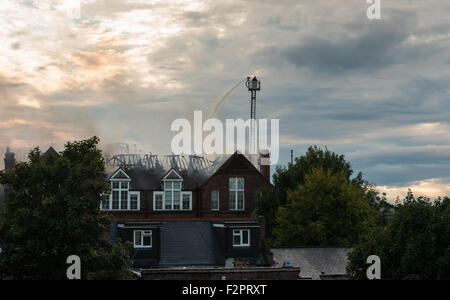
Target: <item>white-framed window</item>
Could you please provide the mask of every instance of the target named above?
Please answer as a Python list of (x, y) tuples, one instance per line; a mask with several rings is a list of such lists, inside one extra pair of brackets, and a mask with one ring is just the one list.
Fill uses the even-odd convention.
[(153, 196), (154, 198), (154, 210), (164, 210), (164, 192), (154, 192)]
[(101, 196), (103, 197), (101, 204), (101, 210), (106, 211), (110, 210), (111, 208), (111, 195), (109, 194), (105, 194)]
[(182, 192), (182, 210), (192, 210), (192, 192)]
[(250, 230), (248, 229), (241, 229), (237, 230), (233, 230), (233, 247), (250, 247)]
[(211, 210), (215, 211), (219, 211), (220, 209), (219, 192), (220, 191), (212, 191), (211, 194)]
[(192, 192), (182, 192), (182, 182), (178, 180), (165, 180), (163, 184), (164, 190), (163, 192), (153, 192), (153, 207), (155, 211), (184, 211), (192, 210)]
[(107, 194), (103, 195), (101, 206), (101, 211), (140, 211), (140, 193), (136, 191), (130, 191), (130, 180), (111, 180), (111, 194)]
[(152, 231), (150, 230), (135, 230), (134, 233), (134, 248), (152, 248)]
[(140, 210), (140, 196), (139, 198), (140, 193), (138, 192), (130, 192), (129, 195), (129, 210), (134, 210), (132, 211)]
[(164, 194), (165, 192), (164, 201), (164, 209), (167, 210), (181, 210), (181, 196), (182, 182), (179, 180), (165, 180), (163, 186), (164, 184)]
[(245, 210), (245, 204), (244, 206), (245, 201), (244, 196), (244, 178), (230, 178), (229, 181), (229, 205), (230, 210), (238, 211), (242, 211)]

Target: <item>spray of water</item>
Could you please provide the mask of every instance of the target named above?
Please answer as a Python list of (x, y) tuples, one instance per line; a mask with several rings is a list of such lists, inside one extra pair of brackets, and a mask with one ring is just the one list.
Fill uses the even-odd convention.
[(214, 110), (210, 116), (210, 118), (213, 118), (216, 114), (220, 107), (226, 99), (231, 92), (232, 92), (239, 86), (248, 79), (243, 79), (245, 80), (240, 81), (236, 84), (226, 93), (224, 95), (216, 105)]

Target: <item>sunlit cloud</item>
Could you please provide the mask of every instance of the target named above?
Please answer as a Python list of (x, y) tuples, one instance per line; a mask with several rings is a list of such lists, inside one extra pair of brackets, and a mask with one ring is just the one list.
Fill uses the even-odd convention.
[(410, 189), (416, 197), (427, 197), (434, 200), (445, 195), (450, 195), (450, 185), (448, 181), (446, 182), (441, 179), (434, 178), (423, 181), (413, 182), (409, 185), (400, 187), (394, 186), (379, 186), (380, 191), (386, 193), (388, 196), (388, 200), (392, 202), (401, 201), (405, 198)]
[[(375, 181), (394, 194), (402, 192), (413, 182), (427, 183), (411, 185), (431, 194), (447, 193), (445, 174), (449, 168), (450, 126), (448, 119), (450, 91), (448, 66), (450, 62), (450, 22), (445, 12), (450, 11), (450, 2), (442, 0), (412, 3), (402, 0), (383, 3), (383, 22), (369, 22), (365, 16), (367, 5), (361, 0), (338, 2), (307, 0), (216, 0), (81, 0), (80, 19), (69, 15), (73, 0), (1, 0), (0, 6), (0, 150), (9, 145), (17, 149), (54, 145), (62, 146), (66, 141), (99, 135), (104, 144), (126, 141), (140, 146), (146, 151), (166, 153), (170, 151), (170, 123), (177, 118), (192, 118), (194, 109), (209, 112), (229, 89), (248, 75), (257, 75), (263, 81), (263, 89), (258, 97), (258, 118), (280, 118), (282, 154), (281, 163), (287, 163), (290, 149), (303, 154), (309, 145), (316, 144), (347, 155), (357, 171), (363, 171), (368, 180)], [(248, 93), (242, 85), (229, 95), (218, 112), (219, 118), (249, 118)]]

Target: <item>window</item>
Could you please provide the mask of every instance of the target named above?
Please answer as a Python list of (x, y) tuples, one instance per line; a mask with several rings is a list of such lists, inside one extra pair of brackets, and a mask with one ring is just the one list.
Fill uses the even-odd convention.
[(139, 193), (135, 192), (130, 192), (130, 210), (139, 210), (140, 206), (139, 199)]
[(211, 210), (216, 211), (218, 211), (220, 209), (219, 196), (219, 191), (212, 191), (211, 194)]
[(115, 210), (128, 210), (128, 201), (129, 183), (126, 181), (112, 181), (113, 201), (113, 205), (112, 209)]
[(167, 210), (180, 210), (181, 208), (181, 182), (179, 181), (171, 181), (166, 180), (164, 183), (165, 196), (164, 199), (164, 209)]
[(120, 205), (119, 198), (120, 200), (120, 195), (119, 191), (113, 191), (112, 198), (112, 210), (118, 210), (120, 209)]
[(244, 209), (244, 178), (230, 178), (229, 183), (229, 192), (230, 210), (241, 211), (245, 210)]
[(250, 247), (250, 230), (246, 229), (242, 230), (233, 230), (233, 247)]
[(104, 196), (103, 194), (103, 199), (101, 205), (101, 210), (107, 211), (105, 210), (110, 210), (110, 199), (111, 195), (109, 194), (105, 194)]
[(154, 192), (154, 210), (169, 211), (176, 210), (174, 211), (187, 210), (192, 210), (192, 192), (182, 192), (182, 182), (179, 180), (165, 180), (163, 184), (164, 192)]
[(154, 210), (163, 210), (163, 207), (164, 193), (159, 192), (155, 192), (154, 195)]
[(135, 230), (134, 233), (134, 248), (152, 248), (152, 231), (150, 230)]
[(183, 192), (182, 195), (182, 209), (185, 210), (192, 210), (192, 192)]
[(130, 184), (129, 180), (111, 180), (111, 194), (103, 195), (104, 198), (101, 205), (101, 210), (106, 211), (124, 211), (131, 210), (136, 211), (140, 210), (140, 192), (129, 192)]

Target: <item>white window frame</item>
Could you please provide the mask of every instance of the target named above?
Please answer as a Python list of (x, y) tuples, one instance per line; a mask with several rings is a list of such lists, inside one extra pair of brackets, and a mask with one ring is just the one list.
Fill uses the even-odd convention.
[[(181, 195), (181, 211), (192, 211), (192, 192), (190, 191), (188, 192), (182, 192)], [(186, 209), (184, 208), (183, 203), (183, 196), (184, 196), (187, 195), (189, 196), (189, 207)]]
[[(103, 211), (110, 211), (111, 209), (112, 204), (111, 199), (111, 194), (101, 194), (102, 200), (100, 204), (100, 210)], [(107, 200), (107, 208), (104, 208), (103, 205)]]
[[(251, 230), (249, 229), (234, 229), (233, 232), (233, 237), (232, 239), (233, 247), (239, 248), (240, 247), (250, 247), (251, 245)], [(244, 238), (243, 240), (244, 235), (242, 234), (245, 232), (249, 233), (248, 234), (248, 243), (246, 244), (243, 243)], [(235, 242), (234, 238), (236, 237), (239, 236), (240, 238), (240, 242), (239, 244), (235, 244)]]
[[(211, 193), (211, 210), (214, 211), (220, 211), (220, 192), (217, 190), (213, 190)], [(213, 205), (213, 194), (216, 193), (217, 195), (217, 208), (214, 208)]]
[[(165, 200), (164, 202), (165, 193), (163, 192), (154, 192), (153, 195), (153, 210), (156, 211), (164, 211), (164, 206)], [(162, 207), (161, 209), (157, 209), (156, 206), (156, 196), (158, 195), (162, 196)]]
[[(245, 211), (245, 178), (241, 177), (230, 177), (229, 180), (229, 206), (230, 211)], [(241, 191), (243, 196), (242, 209), (239, 209), (238, 200), (239, 191), (240, 193)], [(231, 208), (231, 195), (234, 194), (235, 198), (235, 206)], [(238, 180), (242, 178), (243, 184), (242, 190), (238, 188)], [(231, 180), (234, 179), (235, 181), (235, 185), (231, 187)]]
[[(104, 209), (102, 204), (105, 200), (105, 194), (102, 195), (102, 202), (100, 205), (100, 210), (103, 211), (119, 212), (122, 211), (140, 211), (140, 192), (138, 191), (130, 191), (130, 187), (131, 181), (130, 179), (111, 179), (110, 182), (111, 188), (111, 192), (107, 195), (109, 195), (109, 204), (108, 209)], [(113, 209), (113, 192), (115, 191), (119, 193), (119, 209)], [(127, 200), (126, 198), (127, 203), (126, 208), (122, 208), (122, 193), (123, 191), (127, 191)], [(131, 196), (137, 196), (137, 209), (131, 209)], [(128, 189), (122, 189), (122, 182), (127, 182)], [(117, 189), (113, 189), (113, 186), (114, 182), (118, 182), (119, 186), (119, 188)]]
[[(151, 249), (153, 245), (153, 239), (152, 230), (134, 230), (133, 233), (133, 244), (135, 249)], [(149, 234), (150, 236), (150, 246), (146, 246), (142, 244), (144, 244), (144, 236), (145, 234)], [(136, 233), (139, 232), (141, 233), (141, 239), (140, 244), (137, 244), (136, 237)]]
[[(140, 192), (134, 191), (129, 191), (129, 198), (128, 203), (129, 211), (140, 211)], [(131, 197), (133, 196), (137, 196), (137, 207), (136, 209), (132, 209), (131, 206)]]
[[(168, 182), (180, 182), (180, 186), (181, 188), (180, 190), (172, 188), (164, 191), (153, 192), (153, 210), (156, 211), (192, 211), (192, 191), (182, 191), (182, 181), (180, 180), (166, 180), (162, 182), (164, 187), (165, 187), (165, 183)], [(180, 209), (174, 209), (173, 206), (173, 198), (174, 192), (180, 192)], [(170, 209), (166, 209), (166, 192), (171, 192), (172, 197), (171, 202), (171, 207)], [(157, 195), (162, 197), (162, 208), (157, 210), (156, 205), (156, 199)], [(183, 205), (183, 197), (186, 195), (190, 196), (189, 197), (189, 207), (185, 209)]]
[[(164, 194), (169, 193), (171, 194), (170, 205), (170, 209), (166, 208), (169, 201), (169, 199), (168, 199), (164, 196), (163, 206), (164, 210), (171, 211), (177, 210), (181, 210), (182, 204), (181, 206), (182, 195), (181, 197), (182, 189), (182, 180), (174, 180), (170, 179), (172, 180), (163, 180), (163, 182)], [(174, 209), (174, 196), (176, 192), (180, 192), (180, 209)], [(170, 183), (172, 188), (166, 189), (166, 183)], [(174, 187), (175, 183), (179, 183), (180, 188), (178, 189)]]

